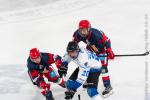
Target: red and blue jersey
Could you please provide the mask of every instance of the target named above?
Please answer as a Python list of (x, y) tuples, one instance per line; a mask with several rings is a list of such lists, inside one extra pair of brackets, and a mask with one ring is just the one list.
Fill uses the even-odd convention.
[(91, 28), (87, 37), (83, 37), (79, 34), (82, 34), (78, 31), (80, 30), (76, 30), (73, 35), (73, 40), (77, 42), (83, 41), (83, 42), (87, 44), (87, 49), (90, 50), (91, 50), (89, 46), (91, 45), (95, 45), (97, 49), (101, 52), (106, 52), (104, 51), (108, 48), (111, 48), (110, 38), (109, 40), (108, 37), (104, 34), (105, 33), (101, 31), (94, 28)]
[(61, 58), (60, 56), (48, 53), (40, 53), (41, 55), (41, 62), (38, 64), (31, 61), (30, 56), (27, 61), (27, 66), (29, 70), (35, 70), (39, 71), (39, 72), (43, 70), (43, 68), (47, 68), (48, 67), (52, 64), (55, 63), (58, 69), (60, 67), (59, 64), (58, 64), (54, 62), (58, 62), (62, 59)]
[(61, 61), (61, 57), (59, 55), (55, 55), (50, 53), (40, 53), (41, 57), (41, 62), (38, 64), (31, 61), (30, 56), (27, 60), (27, 66), (29, 74), (32, 80), (35, 84), (39, 85), (40, 82), (44, 82), (43, 75), (43, 73), (42, 73), (45, 68), (51, 71), (53, 69), (50, 68), (51, 64), (55, 63), (56, 67), (59, 68), (60, 68), (62, 62)]

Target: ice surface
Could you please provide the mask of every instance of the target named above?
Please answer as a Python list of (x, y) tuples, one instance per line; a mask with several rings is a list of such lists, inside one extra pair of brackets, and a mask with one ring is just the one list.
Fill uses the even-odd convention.
[[(7, 2), (13, 0), (0, 0), (0, 5), (2, 5), (0, 8), (0, 50), (0, 65), (0, 96), (1, 100), (44, 100), (43, 96), (41, 95), (39, 90), (31, 83), (27, 74), (26, 64), (26, 60), (28, 55), (28, 50), (33, 47), (38, 47), (42, 51), (46, 51), (58, 54), (63, 55), (66, 49), (67, 42), (71, 39), (73, 33), (77, 27), (79, 20), (84, 19), (89, 19), (91, 22), (93, 27), (103, 30), (107, 36), (111, 37), (112, 45), (113, 49), (116, 54), (129, 53), (142, 53), (145, 51), (144, 32), (145, 29), (144, 24), (145, 18), (144, 20), (145, 13), (150, 13), (150, 1), (148, 0), (94, 0), (57, 0), (57, 2), (43, 0), (35, 2), (35, 0), (31, 0), (32, 3), (27, 4), (28, 0), (20, 1), (22, 0), (16, 0), (16, 2), (10, 4)], [(109, 70), (111, 78), (113, 89), (114, 87), (114, 94), (105, 100), (144, 100), (145, 96), (145, 57), (126, 57), (122, 58), (117, 58), (109, 63)], [(66, 91), (55, 84), (52, 84), (52, 89), (57, 100), (63, 100), (63, 92)], [(77, 94), (80, 94), (81, 94), (81, 100), (90, 100), (85, 91), (81, 87)], [(69, 74), (75, 68), (75, 64), (69, 64)], [(99, 91), (101, 92), (103, 88), (100, 81)], [(76, 95), (74, 100), (77, 100)]]

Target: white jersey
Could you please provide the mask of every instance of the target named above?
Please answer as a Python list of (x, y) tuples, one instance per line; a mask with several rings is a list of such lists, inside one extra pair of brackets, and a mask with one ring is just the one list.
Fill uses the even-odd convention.
[(98, 69), (100, 70), (102, 65), (101, 64), (100, 58), (96, 56), (97, 55), (93, 52), (89, 51), (88, 50), (84, 48), (80, 48), (80, 50), (77, 58), (75, 59), (73, 59), (67, 54), (64, 55), (63, 60), (64, 61), (70, 63), (68, 62), (72, 61), (78, 65), (79, 67), (79, 71), (77, 81), (78, 82), (82, 84), (86, 81), (87, 78), (89, 73), (91, 70), (92, 69)]

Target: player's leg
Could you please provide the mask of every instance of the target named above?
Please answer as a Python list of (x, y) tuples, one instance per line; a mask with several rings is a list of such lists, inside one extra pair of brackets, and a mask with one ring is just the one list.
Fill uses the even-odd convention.
[(38, 80), (37, 81), (37, 85), (36, 83), (37, 86), (40, 90), (42, 95), (46, 97), (46, 100), (54, 100), (54, 98), (51, 90), (50, 89), (50, 84), (48, 84), (44, 82), (44, 78), (42, 77)]
[(74, 72), (73, 72), (69, 78), (71, 80), (75, 81), (77, 79), (79, 70), (79, 67), (77, 67)]
[(101, 71), (96, 71), (98, 72), (91, 72), (90, 71), (89, 76), (87, 80), (87, 91), (88, 95), (93, 99), (91, 100), (100, 100), (101, 98), (101, 97), (97, 89), (99, 80), (100, 72)]
[(65, 88), (65, 82), (64, 78), (60, 78), (58, 74), (55, 69), (54, 69), (51, 67), (49, 67), (49, 73), (44, 73), (44, 76), (51, 82), (53, 82), (59, 84), (61, 87)]
[(108, 71), (108, 59), (105, 57), (104, 56), (101, 60), (102, 68), (101, 69), (101, 73), (103, 82), (105, 89), (102, 93), (103, 96), (106, 97), (110, 95), (111, 93), (112, 95), (112, 88), (110, 80), (110, 77)]
[(112, 87), (110, 82), (110, 78), (108, 74), (108, 68), (105, 66), (103, 66), (101, 72), (102, 70), (101, 74), (102, 72), (102, 78), (105, 89), (102, 93), (103, 96), (106, 97), (108, 97), (111, 93), (112, 95), (113, 90), (112, 92)]
[[(65, 98), (66, 100), (71, 99), (72, 99), (76, 91), (77, 90), (71, 90), (67, 89), (67, 91), (65, 93)], [(78, 76), (79, 68), (80, 67), (76, 68), (74, 72), (73, 72), (69, 78), (69, 80), (76, 81), (76, 80)]]
[(53, 97), (53, 95), (51, 91), (50, 90), (46, 92), (46, 100), (55, 100)]

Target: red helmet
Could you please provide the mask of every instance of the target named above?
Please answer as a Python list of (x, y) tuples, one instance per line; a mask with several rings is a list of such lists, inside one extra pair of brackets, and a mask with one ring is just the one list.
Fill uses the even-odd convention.
[(40, 53), (38, 49), (37, 48), (33, 48), (30, 50), (30, 54), (29, 54), (31, 58), (31, 59), (35, 59), (40, 57)]
[(81, 20), (79, 23), (79, 28), (90, 28), (91, 26), (90, 22), (87, 20)]

